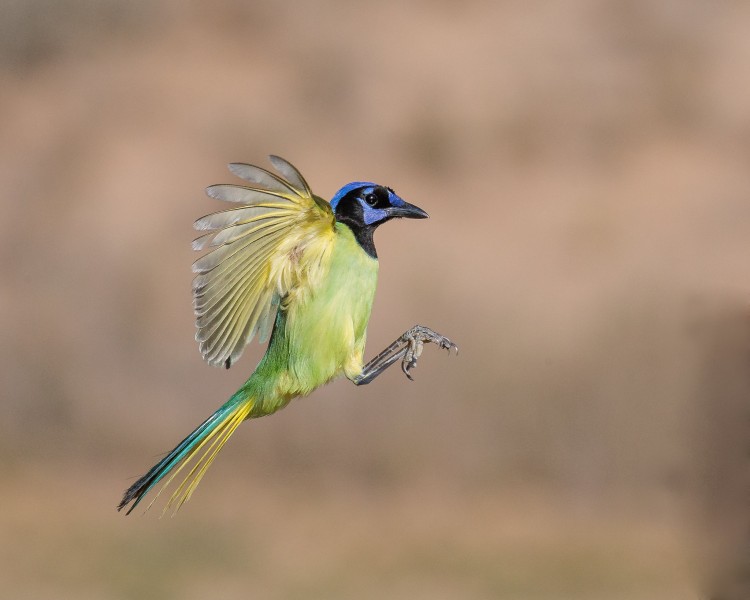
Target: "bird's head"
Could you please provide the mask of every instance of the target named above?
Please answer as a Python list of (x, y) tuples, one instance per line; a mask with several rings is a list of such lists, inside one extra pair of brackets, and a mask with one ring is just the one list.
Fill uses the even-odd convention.
[(364, 249), (371, 256), (376, 257), (372, 236), (376, 227), (385, 222), (394, 218), (427, 218), (428, 214), (420, 208), (406, 202), (395, 193), (391, 188), (368, 182), (352, 182), (340, 189), (334, 196), (330, 203), (335, 215), (336, 220), (348, 226)]

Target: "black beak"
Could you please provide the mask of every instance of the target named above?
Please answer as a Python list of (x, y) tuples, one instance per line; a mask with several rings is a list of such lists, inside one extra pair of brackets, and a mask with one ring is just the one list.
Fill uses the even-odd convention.
[(389, 218), (415, 218), (417, 219), (428, 218), (429, 215), (422, 209), (414, 205), (404, 202), (403, 206), (393, 206), (385, 209)]

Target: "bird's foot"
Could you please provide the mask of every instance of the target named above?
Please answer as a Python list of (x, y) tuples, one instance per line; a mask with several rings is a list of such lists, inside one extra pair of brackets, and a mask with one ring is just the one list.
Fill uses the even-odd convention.
[(458, 355), (458, 346), (446, 337), (427, 327), (416, 325), (402, 335), (401, 341), (407, 344), (406, 351), (403, 357), (401, 366), (403, 372), (409, 379), (413, 381), (410, 371), (417, 366), (417, 362), (423, 350), (425, 343), (433, 343), (449, 352), (453, 348)]

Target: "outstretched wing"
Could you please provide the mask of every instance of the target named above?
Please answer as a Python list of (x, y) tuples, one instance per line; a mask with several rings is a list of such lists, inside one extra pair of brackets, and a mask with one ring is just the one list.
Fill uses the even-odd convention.
[(270, 160), (280, 176), (253, 165), (234, 163), (228, 166), (234, 174), (247, 181), (249, 185), (220, 184), (207, 187), (207, 194), (213, 198), (239, 204), (241, 206), (208, 215), (195, 222), (195, 229), (207, 232), (193, 242), (194, 250), (213, 249), (194, 263), (193, 295), (197, 330), (196, 336), (203, 358), (213, 365), (231, 365), (240, 357), (246, 345), (256, 334), (262, 343), (268, 339), (280, 301), (293, 290), (315, 284), (330, 253), (334, 232), (335, 219), (330, 204), (313, 194), (305, 180), (296, 168), (282, 158), (271, 156)]

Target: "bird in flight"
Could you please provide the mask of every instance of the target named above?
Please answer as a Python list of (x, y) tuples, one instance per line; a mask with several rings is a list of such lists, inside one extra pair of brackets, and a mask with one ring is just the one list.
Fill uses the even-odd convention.
[(363, 361), (367, 327), (375, 294), (378, 262), (372, 235), (378, 226), (394, 218), (428, 218), (427, 212), (401, 199), (391, 188), (369, 182), (354, 182), (343, 186), (329, 202), (313, 194), (305, 179), (293, 165), (278, 156), (269, 157), (277, 173), (245, 163), (230, 163), (230, 171), (248, 183), (244, 185), (223, 184), (207, 187), (208, 196), (237, 205), (197, 220), (194, 228), (204, 233), (192, 243), (195, 250), (211, 249), (194, 263), (193, 295), (199, 348), (208, 364), (229, 367), (239, 359), (245, 347), (255, 336), (262, 344), (271, 338), (267, 349), (252, 375), (228, 400), (126, 491), (117, 509), (131, 512), (154, 486), (165, 481), (155, 499), (182, 472), (183, 476), (164, 509), (177, 511), (191, 495), (221, 448), (243, 420), (269, 415), (286, 406), (295, 397), (304, 396), (342, 374), (356, 385), (368, 384), (391, 365), (401, 360), (402, 371), (409, 379), (426, 342), (447, 350), (459, 350), (451, 340), (420, 324), (409, 329), (368, 363)]

